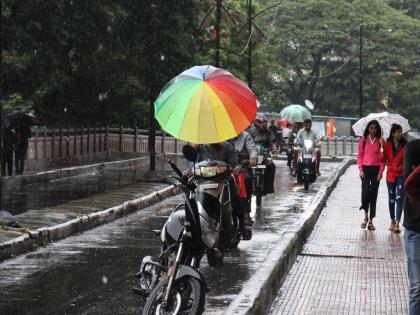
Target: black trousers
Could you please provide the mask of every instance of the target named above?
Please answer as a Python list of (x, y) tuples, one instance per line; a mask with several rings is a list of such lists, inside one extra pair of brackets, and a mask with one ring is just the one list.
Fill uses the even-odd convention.
[(2, 176), (12, 176), (13, 166), (13, 153), (3, 153), (2, 170)]
[(276, 168), (274, 164), (275, 163), (271, 163), (266, 166), (266, 170), (264, 176), (264, 183), (265, 191), (263, 191), (267, 194), (274, 193), (274, 180)]
[(230, 176), (228, 180), (229, 184), (229, 188), (231, 197), (231, 202), (234, 214), (236, 215), (239, 221), (240, 225), (244, 225), (244, 219), (245, 215), (244, 211), (245, 211), (241, 202), (234, 180), (233, 180)]
[(364, 174), (364, 178), (361, 178), (362, 182), (362, 192), (361, 196), (362, 204), (360, 208), (367, 212), (370, 210), (369, 217), (372, 220), (376, 215), (376, 205), (378, 193), (379, 183), (380, 183), (377, 179), (379, 172), (379, 166), (362, 166)]

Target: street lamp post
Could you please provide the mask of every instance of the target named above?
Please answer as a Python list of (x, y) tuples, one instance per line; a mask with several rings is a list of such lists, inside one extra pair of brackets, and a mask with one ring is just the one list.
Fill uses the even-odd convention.
[(151, 27), (152, 37), (151, 48), (149, 52), (149, 81), (149, 100), (150, 120), (150, 124), (148, 140), (149, 152), (149, 170), (154, 171), (156, 167), (156, 153), (155, 149), (156, 135), (156, 122), (154, 116), (154, 106), (155, 90), (156, 86), (155, 81), (156, 78), (155, 73), (156, 44), (157, 36), (157, 32), (155, 22), (155, 12), (157, 9), (157, 1), (153, 1), (151, 5), (151, 13), (149, 26)]
[[(363, 42), (362, 34), (363, 32), (363, 28), (362, 24), (360, 24), (359, 29), (359, 38), (358, 40), (346, 33), (339, 31), (333, 30), (328, 32), (341, 34), (342, 35), (349, 39), (353, 42), (358, 46), (358, 49), (354, 51), (359, 51), (359, 117), (361, 118), (363, 115), (363, 53), (363, 49), (365, 49)], [(386, 30), (382, 31), (375, 34), (365, 39), (366, 44), (367, 43), (377, 37), (385, 33), (393, 32), (391, 28)]]

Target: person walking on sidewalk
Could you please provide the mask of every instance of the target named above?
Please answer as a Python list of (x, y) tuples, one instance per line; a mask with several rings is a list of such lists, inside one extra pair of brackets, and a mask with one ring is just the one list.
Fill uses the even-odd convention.
[(365, 213), (365, 217), (361, 225), (362, 230), (368, 226), (368, 230), (376, 230), (372, 222), (376, 215), (376, 205), (379, 185), (382, 175), (384, 169), (384, 165), (382, 161), (381, 146), (380, 142), (381, 134), (381, 128), (377, 120), (373, 120), (369, 122), (359, 143), (357, 163), (359, 169), (362, 186), (362, 191), (361, 198), (362, 204), (359, 210), (363, 209)]
[[(397, 124), (393, 124), (387, 141), (383, 143), (383, 162), (387, 165), (386, 180), (388, 191), (388, 196), (390, 216), (391, 222), (389, 230), (393, 232), (400, 233), (399, 223), (401, 219), (402, 211), (402, 206), (404, 194), (404, 185), (403, 166), (404, 148), (407, 141), (405, 139), (402, 134), (402, 127)], [(395, 212), (395, 206), (397, 211)]]
[(407, 179), (405, 183), (406, 191), (406, 195), (404, 198), (404, 220), (403, 224), (405, 229), (404, 235), (405, 247), (407, 258), (407, 269), (409, 284), (409, 315), (415, 315), (420, 314), (420, 198), (411, 193), (420, 191), (416, 184), (420, 183), (419, 173), (418, 168), (420, 164), (420, 139), (419, 139), (408, 142), (405, 147), (404, 168), (404, 175)]

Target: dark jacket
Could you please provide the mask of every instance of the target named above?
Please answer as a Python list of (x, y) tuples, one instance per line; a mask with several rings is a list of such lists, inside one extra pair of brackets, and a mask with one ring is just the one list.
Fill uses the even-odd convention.
[[(415, 231), (420, 233), (420, 202), (411, 202), (408, 200), (407, 195), (404, 198), (404, 220), (403, 224), (406, 229)], [(404, 166), (404, 175), (406, 179), (410, 175), (414, 168), (420, 165), (420, 139), (419, 139), (408, 142), (405, 147)]]

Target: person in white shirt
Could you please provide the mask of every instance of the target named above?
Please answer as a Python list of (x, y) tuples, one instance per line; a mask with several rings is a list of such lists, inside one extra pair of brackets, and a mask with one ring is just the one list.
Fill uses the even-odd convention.
[[(312, 123), (311, 119), (306, 119), (304, 122), (304, 128), (298, 131), (297, 135), (295, 139), (295, 144), (300, 147), (304, 144), (304, 140), (310, 140), (314, 143), (315, 147), (316, 161), (316, 168), (317, 176), (321, 175), (319, 170), (320, 166), (321, 153), (320, 148), (320, 139), (316, 132), (315, 131), (311, 129), (312, 125)], [(298, 152), (296, 151), (295, 150), (294, 157), (294, 165), (297, 165)], [(293, 175), (297, 174), (296, 173), (296, 166), (293, 171)]]

